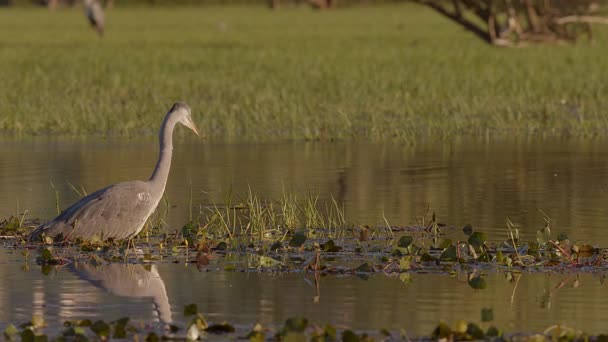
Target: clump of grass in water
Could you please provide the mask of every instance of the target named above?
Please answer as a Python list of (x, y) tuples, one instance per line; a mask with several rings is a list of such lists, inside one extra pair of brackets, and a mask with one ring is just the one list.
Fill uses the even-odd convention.
[(225, 236), (229, 240), (246, 238), (251, 242), (284, 240), (287, 235), (297, 231), (305, 233), (309, 237), (323, 237), (336, 238), (344, 235), (344, 231), (354, 227), (347, 223), (343, 206), (337, 202), (332, 195), (330, 203), (326, 205), (325, 212), (320, 211), (318, 207), (318, 195), (308, 194), (301, 202), (295, 194), (284, 191), (282, 197), (278, 200), (260, 200), (250, 188), (246, 197), (242, 199), (242, 204), (234, 204), (232, 192), (228, 193), (222, 206), (215, 205), (204, 209), (199, 216), (199, 228), (198, 235), (208, 234), (213, 237)]

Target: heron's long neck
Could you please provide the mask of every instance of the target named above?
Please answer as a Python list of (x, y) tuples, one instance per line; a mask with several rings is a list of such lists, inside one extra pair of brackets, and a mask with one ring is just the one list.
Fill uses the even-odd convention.
[(160, 140), (160, 148), (159, 157), (154, 171), (149, 180), (156, 189), (160, 190), (161, 196), (166, 184), (171, 165), (172, 151), (173, 147), (172, 140), (172, 135), (176, 122), (169, 113), (165, 118), (162, 124), (159, 136)]

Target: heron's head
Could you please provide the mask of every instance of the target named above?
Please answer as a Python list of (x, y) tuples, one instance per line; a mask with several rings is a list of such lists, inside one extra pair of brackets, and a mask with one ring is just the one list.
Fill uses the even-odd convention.
[(183, 102), (176, 102), (172, 107), (170, 111), (174, 115), (176, 115), (177, 120), (182, 124), (187, 127), (194, 131), (195, 134), (199, 135), (197, 128), (192, 119), (191, 113), (191, 109), (189, 105)]

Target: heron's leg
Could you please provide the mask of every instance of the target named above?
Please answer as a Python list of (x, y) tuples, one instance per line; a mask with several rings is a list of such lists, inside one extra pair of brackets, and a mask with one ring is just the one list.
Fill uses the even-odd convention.
[(128, 257), (131, 246), (132, 246), (134, 250), (134, 244), (133, 237), (129, 237), (131, 238), (128, 238), (127, 247), (125, 251), (125, 262), (129, 261), (128, 260)]

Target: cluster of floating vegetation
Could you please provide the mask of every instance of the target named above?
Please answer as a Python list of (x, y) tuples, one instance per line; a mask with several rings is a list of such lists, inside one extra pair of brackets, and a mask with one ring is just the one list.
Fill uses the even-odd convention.
[[(392, 274), (407, 282), (411, 274), (420, 272), (452, 275), (466, 272), (469, 286), (475, 289), (487, 288), (484, 273), (502, 271), (511, 276), (522, 271), (557, 272), (606, 270), (608, 257), (606, 250), (571, 240), (562, 233), (552, 240), (550, 219), (545, 216), (545, 226), (538, 230), (535, 241), (526, 242), (520, 239), (518, 228), (507, 219), (508, 240), (490, 243), (485, 233), (468, 225), (462, 228), (462, 239), (454, 241), (446, 237), (445, 230), (453, 237), (457, 232), (438, 221), (434, 214), (424, 216), (416, 224), (409, 226), (391, 226), (385, 219), (385, 225), (378, 227), (365, 226), (348, 223), (342, 206), (334, 198), (323, 210), (319, 210), (317, 197), (310, 195), (301, 200), (287, 192), (277, 201), (262, 201), (250, 191), (238, 200), (229, 192), (222, 204), (200, 207), (197, 216), (192, 209), (188, 222), (179, 230), (162, 229), (166, 211), (159, 210), (131, 247), (129, 241), (69, 241), (46, 239), (42, 244), (27, 241), (28, 235), (40, 222), (26, 218), (27, 211), (0, 221), (0, 235), (5, 240), (4, 246), (21, 252), (26, 260), (35, 259), (44, 275), (71, 263), (88, 263), (95, 265), (119, 262), (143, 263), (147, 264), (157, 262), (194, 263), (200, 269), (226, 271), (293, 272), (311, 272), (317, 275), (352, 274), (364, 278), (373, 273)], [(223, 323), (210, 325), (194, 306), (187, 306), (184, 312), (191, 320), (186, 327), (170, 326), (162, 330), (132, 324), (128, 317), (111, 322), (82, 320), (68, 322), (55, 340), (75, 340), (125, 338), (131, 339), (136, 335), (148, 341), (172, 339), (200, 339), (206, 334), (230, 334), (235, 337), (258, 341), (273, 339), (283, 341), (334, 341), (410, 340), (406, 333), (383, 330), (375, 333), (344, 330), (339, 332), (329, 324), (323, 327), (310, 324), (303, 318), (291, 318), (279, 329), (265, 328), (258, 325), (248, 331)], [(430, 335), (413, 339), (477, 340), (488, 339), (499, 341), (520, 339), (522, 335), (508, 335), (492, 326), (483, 328), (472, 322), (458, 321), (451, 325), (440, 323)], [(49, 339), (41, 332), (45, 322), (37, 317), (19, 327), (10, 324), (3, 333), (7, 340), (42, 341)], [(606, 336), (591, 336), (556, 325), (541, 334), (523, 336), (532, 340), (592, 340), (603, 341)], [(492, 321), (492, 309), (482, 310), (482, 323)]]
[(27, 241), (28, 233), (40, 222), (26, 219), (26, 213), (10, 217), (0, 222), (0, 235), (7, 239), (5, 245), (15, 248), (24, 248), (24, 255), (28, 257), (32, 249), (42, 249), (37, 262), (45, 267), (96, 258), (108, 262), (151, 262), (166, 261), (195, 263), (202, 268), (208, 266), (211, 259), (219, 257), (222, 262), (218, 263), (224, 270), (313, 271), (329, 274), (382, 272), (387, 273), (422, 272), (448, 273), (462, 271), (474, 271), (478, 274), (489, 271), (566, 271), (574, 268), (578, 271), (595, 270), (607, 267), (608, 254), (605, 249), (571, 240), (563, 234), (551, 239), (551, 220), (545, 215), (545, 227), (537, 231), (536, 241), (522, 241), (519, 236), (519, 229), (507, 219), (508, 240), (500, 242), (490, 242), (485, 233), (468, 225), (462, 228), (463, 238), (455, 241), (446, 237), (444, 230), (450, 230), (450, 236), (454, 236), (454, 229), (438, 222), (434, 214), (425, 216), (412, 226), (391, 226), (387, 221), (383, 226), (373, 227), (347, 223), (343, 207), (333, 197), (324, 210), (320, 210), (316, 196), (310, 195), (301, 200), (295, 195), (285, 192), (280, 200), (261, 200), (250, 191), (237, 201), (230, 191), (226, 196), (224, 203), (201, 207), (195, 217), (192, 209), (188, 222), (180, 229), (162, 229), (166, 211), (159, 210), (135, 241), (136, 248), (129, 248), (129, 241), (63, 241), (61, 237), (53, 239), (46, 238), (42, 246)]
[[(126, 317), (110, 322), (99, 320), (94, 322), (88, 319), (65, 321), (62, 327), (48, 327), (42, 316), (33, 316), (32, 320), (17, 326), (10, 324), (2, 331), (6, 341), (40, 341), (79, 341), (120, 339), (143, 340), (149, 342), (173, 340), (182, 340), (191, 341), (208, 339), (209, 335), (223, 335), (231, 338), (259, 342), (270, 340), (288, 342), (313, 341), (317, 342), (328, 341), (354, 342), (431, 340), (448, 341), (468, 341), (479, 340), (502, 341), (608, 341), (608, 335), (590, 335), (562, 325), (550, 326), (541, 333), (514, 334), (506, 333), (492, 325), (493, 315), (492, 309), (482, 309), (481, 314), (482, 325), (460, 319), (451, 325), (441, 321), (428, 336), (409, 336), (406, 330), (392, 331), (385, 329), (372, 332), (358, 332), (347, 329), (339, 330), (331, 324), (320, 325), (312, 323), (305, 317), (293, 317), (286, 320), (282, 327), (265, 327), (258, 323), (250, 327), (237, 327), (227, 322), (209, 324), (203, 314), (199, 312), (196, 304), (185, 305), (183, 313), (187, 323), (183, 326), (169, 324), (161, 328), (139, 324)], [(43, 332), (47, 327), (59, 333), (51, 339)], [(483, 325), (489, 325), (484, 330)]]

